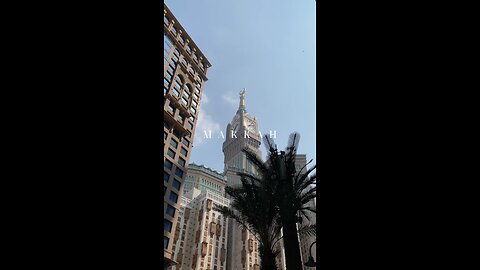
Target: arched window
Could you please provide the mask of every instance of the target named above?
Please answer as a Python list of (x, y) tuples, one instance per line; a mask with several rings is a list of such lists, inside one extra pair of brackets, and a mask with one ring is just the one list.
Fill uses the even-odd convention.
[(181, 86), (182, 85), (183, 87), (184, 81), (185, 83), (183, 76), (179, 74), (177, 77), (178, 80)]
[(189, 84), (185, 84), (185, 91), (189, 93), (188, 94), (189, 96), (192, 91), (191, 89), (192, 89), (190, 85)]

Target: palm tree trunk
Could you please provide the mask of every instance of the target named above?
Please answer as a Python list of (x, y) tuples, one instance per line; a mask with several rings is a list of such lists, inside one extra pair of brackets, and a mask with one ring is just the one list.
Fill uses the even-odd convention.
[(273, 253), (271, 250), (268, 249), (263, 252), (263, 256), (261, 256), (261, 270), (277, 270), (277, 268), (274, 254)]
[(269, 235), (265, 235), (265, 237), (262, 237), (262, 240), (259, 247), (259, 252), (261, 264), (261, 270), (277, 270), (276, 261), (275, 259), (276, 257), (273, 252), (273, 250), (269, 247), (271, 247), (271, 243), (268, 239)]
[(285, 255), (286, 266), (287, 270), (301, 270), (303, 266), (302, 265), (300, 249), (296, 224), (296, 219), (291, 219), (289, 220), (284, 220), (283, 225), (284, 223), (283, 230), (283, 239), (284, 243)]

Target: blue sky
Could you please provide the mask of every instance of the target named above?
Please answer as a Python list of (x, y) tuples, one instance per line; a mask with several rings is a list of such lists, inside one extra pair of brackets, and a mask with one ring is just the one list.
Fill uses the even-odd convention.
[[(316, 141), (315, 66), (316, 53), (315, 0), (165, 0), (167, 5), (212, 65), (207, 74), (208, 79), (203, 96), (190, 162), (201, 164), (219, 171), (223, 171), (223, 156), (222, 147), (223, 139), (216, 139), (220, 131), (225, 132), (226, 126), (232, 119), (238, 107), (240, 89), (246, 88), (246, 110), (257, 119), (262, 135), (272, 129), (277, 131), (277, 137), (275, 141), (280, 149), (286, 148), (290, 132), (298, 131), (301, 136), (298, 153), (307, 154), (307, 160), (313, 158), (316, 164)], [(212, 139), (203, 139), (202, 129), (212, 129)], [(263, 158), (266, 150), (262, 144)]]

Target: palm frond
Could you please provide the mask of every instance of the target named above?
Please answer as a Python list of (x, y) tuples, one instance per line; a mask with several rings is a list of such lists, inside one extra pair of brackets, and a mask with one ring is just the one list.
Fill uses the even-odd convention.
[(301, 173), (301, 170), (297, 176), (294, 180), (294, 185), (297, 186), (301, 185), (309, 176), (312, 171), (316, 170), (316, 165), (313, 165), (312, 167), (308, 169), (305, 173)]
[(302, 236), (306, 236), (315, 237), (316, 235), (316, 224), (307, 224), (309, 225), (304, 225), (299, 227), (298, 230), (298, 234)]

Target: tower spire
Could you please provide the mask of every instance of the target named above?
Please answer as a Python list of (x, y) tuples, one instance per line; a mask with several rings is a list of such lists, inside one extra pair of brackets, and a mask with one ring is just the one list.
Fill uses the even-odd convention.
[(245, 111), (245, 92), (246, 88), (242, 88), (244, 89), (240, 91), (239, 96), (240, 94), (240, 99), (239, 110), (241, 110)]

